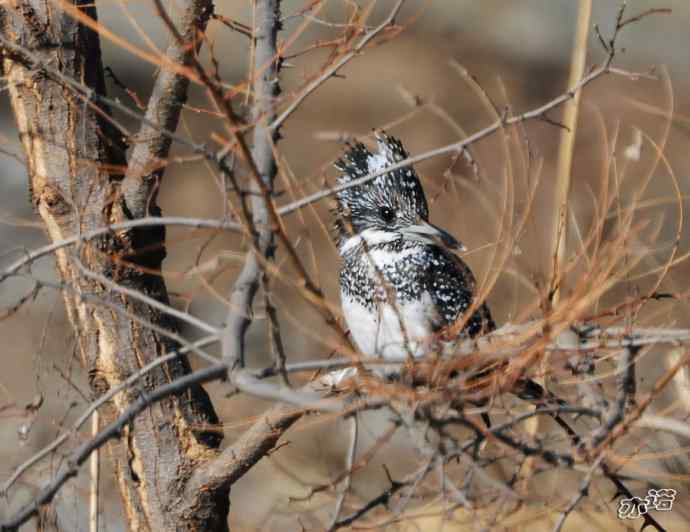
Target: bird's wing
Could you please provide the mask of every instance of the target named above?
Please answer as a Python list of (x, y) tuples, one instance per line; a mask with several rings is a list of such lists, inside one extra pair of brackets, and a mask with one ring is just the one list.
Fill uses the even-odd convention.
[[(436, 312), (436, 318), (433, 325), (435, 330), (440, 330), (453, 324), (460, 319), (464, 319), (465, 312), (473, 305), (476, 282), (474, 276), (468, 266), (459, 258), (453, 254), (436, 246), (432, 246), (428, 248), (429, 255), (425, 275), (425, 286), (433, 302)], [(466, 322), (462, 332), (472, 337), (480, 333), (490, 331), (496, 328), (487, 304), (483, 303)]]

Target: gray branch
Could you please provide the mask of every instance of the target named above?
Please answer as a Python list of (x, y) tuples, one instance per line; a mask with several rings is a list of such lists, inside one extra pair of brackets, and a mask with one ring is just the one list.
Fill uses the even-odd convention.
[[(257, 25), (255, 33), (254, 71), (256, 78), (254, 85), (254, 103), (252, 118), (255, 124), (252, 155), (256, 169), (265, 188), (270, 192), (277, 172), (277, 167), (273, 151), (277, 135), (266, 126), (275, 117), (275, 98), (279, 92), (279, 70), (277, 50), (277, 35), (280, 22), (280, 0), (260, 0), (255, 3)], [(270, 225), (270, 217), (266, 198), (261, 193), (261, 185), (253, 181), (251, 185), (252, 196), (250, 202), (252, 211), (251, 220), (254, 231), (255, 246), (248, 253), (243, 267), (232, 289), (226, 323), (222, 336), (223, 358), (229, 369), (245, 366), (245, 335), (251, 322), (253, 300), (263, 277), (262, 259), (271, 260), (273, 256), (274, 238)]]
[[(165, 62), (160, 69), (151, 96), (148, 102), (144, 121), (136, 137), (138, 141), (132, 151), (127, 170), (121, 189), (132, 218), (140, 218), (149, 214), (149, 205), (166, 167), (165, 162), (169, 154), (172, 138), (163, 131), (176, 131), (182, 108), (187, 99), (189, 80), (187, 76), (166, 67)], [(180, 30), (175, 33), (166, 53), (167, 62), (187, 66), (193, 54), (197, 53), (202, 41), (199, 37), (203, 34), (213, 10), (213, 0), (190, 0), (182, 14), (178, 23)]]

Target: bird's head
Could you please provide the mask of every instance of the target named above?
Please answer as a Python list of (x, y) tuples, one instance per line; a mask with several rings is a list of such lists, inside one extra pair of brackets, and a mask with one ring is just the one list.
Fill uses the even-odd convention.
[[(370, 245), (404, 240), (441, 245), (450, 249), (463, 250), (463, 246), (449, 233), (429, 223), (428, 205), (417, 173), (410, 165), (383, 174), (363, 184), (350, 187), (337, 193), (336, 228), (340, 242), (341, 251), (353, 237), (363, 237)], [(341, 173), (337, 179), (338, 186), (383, 170), (409, 157), (399, 140), (382, 132), (377, 132), (378, 153), (372, 153), (361, 143), (355, 143), (335, 165)]]

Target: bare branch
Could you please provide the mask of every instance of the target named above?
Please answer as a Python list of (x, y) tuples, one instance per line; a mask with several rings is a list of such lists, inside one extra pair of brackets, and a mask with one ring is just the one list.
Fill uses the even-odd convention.
[(78, 258), (74, 257), (73, 260), (82, 274), (87, 278), (92, 279), (102, 284), (110, 291), (127, 296), (133, 300), (138, 301), (163, 313), (172, 316), (185, 323), (194, 326), (204, 332), (216, 335), (220, 330), (204, 321), (195, 317), (188, 313), (177, 309), (166, 303), (161, 302), (145, 294), (138, 290), (132, 289), (117, 283), (100, 274), (85, 267)]
[(338, 522), (346, 498), (351, 486), (353, 471), (357, 449), (357, 444), (359, 429), (359, 422), (356, 414), (352, 414), (349, 419), (350, 429), (350, 438), (345, 467), (345, 476), (341, 483), (336, 498), (336, 503), (333, 512), (331, 524), (327, 530), (334, 531)]
[(333, 76), (346, 64), (362, 50), (366, 45), (386, 28), (394, 23), (395, 19), (403, 5), (405, 0), (398, 0), (397, 2), (383, 22), (370, 31), (355, 45), (353, 49), (344, 55), (304, 88), (301, 93), (288, 107), (281, 115), (272, 122), (269, 127), (273, 130), (277, 130), (285, 121), (299, 106), (303, 101), (328, 79)]
[(110, 440), (121, 436), (125, 427), (131, 423), (138, 415), (152, 404), (172, 395), (177, 395), (192, 386), (223, 378), (225, 374), (225, 367), (222, 363), (187, 374), (174, 381), (147, 392), (141, 391), (138, 399), (131, 403), (116, 420), (112, 422), (99, 432), (96, 437), (90, 439), (76, 448), (69, 456), (52, 480), (29, 502), (18, 510), (14, 515), (0, 523), (0, 530), (14, 530), (27, 521), (38, 512), (41, 506), (50, 502), (65, 482), (77, 475), (80, 467), (88, 458), (92, 452), (100, 448)]
[(617, 374), (618, 391), (616, 400), (611, 406), (604, 422), (598, 430), (591, 436), (591, 444), (595, 449), (599, 445), (622, 420), (630, 397), (631, 389), (631, 380), (633, 379), (634, 363), (634, 357), (638, 348), (626, 347), (620, 355)]
[[(215, 489), (221, 486), (229, 487), (270, 451), (277, 443), (283, 433), (307, 412), (311, 408), (297, 408), (287, 403), (275, 405), (265, 413), (232, 445), (227, 448), (217, 457), (195, 471), (186, 488), (187, 493), (191, 498), (196, 498), (198, 493), (210, 489)], [(317, 389), (324, 387), (320, 382), (316, 381), (302, 388), (299, 393), (310, 396), (318, 395)]]
[(142, 218), (124, 221), (107, 225), (91, 230), (82, 232), (78, 234), (61, 240), (55, 241), (50, 244), (26, 253), (24, 257), (16, 261), (0, 272), (0, 282), (17, 273), (20, 269), (42, 257), (49, 255), (63, 248), (89, 241), (106, 234), (139, 227), (158, 226), (162, 225), (181, 226), (196, 228), (205, 228), (221, 230), (240, 231), (242, 226), (238, 223), (212, 219), (204, 219), (180, 217), (165, 217), (149, 216)]
[(554, 527), (553, 532), (561, 532), (567, 518), (584, 497), (588, 496), (589, 487), (592, 481), (594, 474), (599, 467), (600, 463), (603, 459), (603, 455), (600, 455), (590, 467), (587, 473), (581, 483), (578, 491), (571, 501), (561, 514), (558, 521)]
[[(186, 101), (190, 78), (180, 72), (167, 68), (160, 68), (150, 99), (148, 102), (144, 121), (136, 137), (138, 139), (132, 151), (121, 189), (132, 218), (140, 218), (150, 214), (150, 206), (166, 166), (160, 164), (169, 154), (172, 138), (163, 131), (176, 131), (182, 108)], [(166, 52), (167, 62), (188, 67), (191, 55), (197, 53), (202, 41), (202, 36), (213, 10), (213, 0), (188, 0), (178, 23), (181, 29), (173, 36), (173, 40)]]
[[(175, 329), (174, 320), (138, 299), (122, 293), (116, 295), (118, 311), (106, 306), (112, 302), (104, 285), (82, 274), (62, 242), (88, 232), (125, 221), (129, 218), (119, 189), (126, 163), (121, 127), (112, 117), (105, 95), (105, 82), (100, 53), (99, 33), (108, 30), (98, 22), (95, 3), (59, 1), (32, 3), (50, 46), (35, 46), (23, 21), (1, 9), (3, 66), (21, 139), (27, 156), (32, 202), (41, 217), (55, 246), (56, 262), (63, 286), (62, 293), (79, 353), (94, 394), (106, 393), (175, 345), (158, 332)], [(220, 441), (219, 434), (196, 428), (218, 420), (208, 397), (200, 386), (193, 382), (182, 396), (172, 396), (163, 408), (150, 410), (147, 416), (135, 416), (127, 423), (125, 444), (113, 448), (113, 460), (128, 514), (137, 516), (136, 528), (168, 528), (179, 518), (166, 511), (180, 486), (179, 472), (189, 469), (207, 453), (213, 454)], [(79, 257), (87, 268), (167, 307), (168, 295), (162, 277), (158, 274), (165, 252), (160, 226), (153, 230), (104, 234), (95, 244), (81, 247)], [(128, 409), (137, 396), (173, 381), (191, 371), (187, 357), (177, 355), (150, 369), (146, 379), (138, 380), (103, 412), (106, 423)], [(59, 489), (59, 482), (39, 494), (39, 498), (23, 508), (21, 520), (32, 514)], [(87, 298), (102, 298), (105, 305), (91, 305)], [(205, 527), (194, 515), (186, 522)], [(66, 479), (74, 474), (75, 468), (67, 467)], [(121, 262), (114, 262), (111, 257), (123, 257)]]
[[(611, 64), (617, 52), (614, 45), (610, 50), (603, 64), (586, 75), (567, 91), (549, 102), (534, 109), (515, 116), (500, 118), (488, 127), (476, 132), (463, 140), (410, 157), (379, 171), (331, 188), (323, 190), (283, 206), (278, 210), (278, 214), (284, 215), (343, 190), (364, 184), (386, 173), (418, 163), (432, 158), (451, 153), (462, 153), (471, 145), (491, 135), (500, 129), (534, 119), (544, 120), (548, 112), (560, 106), (574, 98), (575, 94), (581, 91), (589, 84), (612, 71)], [(620, 28), (617, 28), (611, 41), (615, 44)]]
[(203, 347), (217, 340), (215, 336), (209, 336), (195, 342), (189, 346), (182, 347), (177, 351), (172, 352), (155, 359), (130, 376), (118, 385), (112, 388), (95, 400), (73, 424), (70, 431), (64, 433), (16, 468), (12, 475), (0, 487), (0, 496), (6, 496), (9, 489), (23, 473), (39, 461), (55, 450), (69, 439), (74, 436), (94, 412), (113, 398), (114, 396), (132, 386), (135, 382), (155, 368), (160, 366), (189, 351), (194, 347)]
[(244, 265), (235, 283), (230, 296), (230, 303), (222, 338), (223, 358), (228, 368), (243, 367), (245, 363), (244, 342), (246, 332), (251, 322), (251, 309), (254, 297), (264, 275), (261, 259), (272, 260), (274, 251), (274, 240), (268, 204), (277, 170), (273, 147), (278, 136), (265, 126), (275, 117), (275, 99), (279, 92), (279, 65), (277, 51), (277, 36), (280, 25), (280, 0), (258, 0), (255, 4), (257, 25), (255, 32), (254, 70), (258, 76), (254, 84), (254, 105), (252, 116), (255, 123), (252, 156), (258, 177), (252, 182), (251, 191), (264, 192), (263, 196), (256, 194), (251, 197), (251, 228), (261, 227), (252, 235), (255, 249), (247, 254)]
[(680, 421), (673, 418), (648, 414), (641, 417), (634, 426), (643, 427), (656, 430), (661, 430), (674, 433), (684, 438), (690, 439), (690, 424), (684, 421)]
[[(616, 495), (632, 496), (622, 481), (646, 476), (614, 469), (625, 467), (609, 453), (629, 430), (653, 428), (685, 437), (689, 431), (679, 419), (644, 414), (690, 357), (690, 329), (637, 328), (637, 314), (648, 301), (664, 297), (680, 302), (689, 294), (657, 292), (675, 260), (671, 256), (651, 292), (602, 309), (600, 297), (641, 264), (631, 242), (649, 237), (636, 200), (610, 225), (605, 213), (615, 209), (619, 182), (602, 182), (603, 199), (594, 201), (593, 221), (577, 227), (581, 248), (563, 268), (574, 275), (583, 264), (586, 276), (557, 307), (541, 306), (545, 319), (533, 321), (550, 289), (530, 277), (519, 258), (513, 271), (510, 255), (529, 222), (541, 163), (534, 165), (529, 142), (514, 131), (503, 138), (507, 158), (505, 189), (490, 189), (503, 203), (495, 249), (482, 290), (481, 301), (506, 267), (538, 296), (525, 307), (509, 311), (518, 324), (448, 344), (430, 336), (430, 350), (443, 347), (438, 356), (363, 359), (350, 344), (321, 288), (321, 272), (316, 256), (306, 258), (286, 219), (291, 213), (337, 192), (435, 156), (451, 155), (448, 184), (455, 164), (477, 142), (533, 119), (561, 126), (548, 117), (604, 75), (615, 74), (633, 81), (638, 75), (613, 66), (619, 33), (630, 24), (665, 9), (650, 9), (626, 20), (622, 3), (610, 38), (597, 33), (606, 54), (602, 64), (582, 72), (563, 95), (518, 116), (478, 88), (493, 123), (469, 136), (441, 108), (413, 97), (413, 108), (427, 107), (456, 131), (455, 142), (412, 157), (352, 182), (298, 198), (289, 182), (294, 176), (277, 144), (280, 129), (316, 90), (358, 56), (403, 28), (395, 23), (406, 1), (397, 0), (381, 10), (375, 1), (365, 10), (350, 1), (342, 24), (317, 18), (325, 0), (306, 0), (297, 15), (281, 18), (281, 0), (253, 0), (251, 25), (217, 16), (220, 22), (250, 38), (248, 80), (233, 84), (222, 79), (220, 59), (204, 32), (212, 11), (212, 0), (179, 0), (176, 5), (160, 0), (150, 2), (172, 41), (163, 53), (130, 15), (130, 21), (153, 52), (128, 43), (97, 21), (94, 3), (79, 0), (15, 1), (0, 10), (0, 52), (34, 191), (31, 198), (49, 230), (50, 245), (20, 251), (0, 271), (0, 283), (35, 281), (34, 290), (9, 309), (13, 311), (46, 286), (62, 293), (94, 397), (74, 424), (61, 424), (55, 439), (17, 467), (0, 488), (1, 497), (48, 457), (56, 461), (31, 498), (0, 523), (0, 530), (13, 530), (42, 513), (59, 491), (106, 442), (119, 441), (111, 446), (130, 528), (144, 530), (185, 528), (226, 532), (231, 488), (264, 457), (289, 442), (280, 439), (304, 416), (310, 425), (342, 418), (355, 422), (357, 412), (383, 408), (391, 427), (383, 434), (374, 426), (374, 443), (363, 453), (357, 453), (357, 425), (352, 426), (350, 447), (338, 476), (312, 487), (306, 500), (319, 491), (334, 496), (335, 508), (323, 524), (330, 530), (356, 526), (379, 510), (385, 515), (379, 527), (417, 517), (415, 507), (442, 519), (464, 513), (493, 512), (483, 526), (496, 527), (526, 499), (522, 488), (533, 472), (582, 472), (584, 478), (558, 506), (557, 532), (585, 501), (599, 473), (616, 485)], [(211, 229), (197, 257), (208, 251), (217, 231), (241, 232), (243, 251), (222, 252), (243, 263), (231, 289), (222, 329), (170, 304), (164, 282), (165, 226)], [(156, 195), (167, 165), (203, 162), (221, 187), (223, 214), (220, 220), (157, 216)], [(339, 335), (332, 358), (291, 362), (284, 350), (279, 319), (295, 319), (272, 296), (274, 278), (293, 288)], [(145, 111), (133, 91), (127, 105), (106, 96), (98, 49), (99, 33), (135, 56), (161, 68)], [(200, 383), (227, 380), (235, 392), (273, 403), (221, 451), (222, 427)], [(404, 474), (388, 475), (389, 486), (362, 499), (362, 489), (348, 498), (353, 475), (387, 452), (402, 427), (409, 430)], [(217, 121), (224, 130), (209, 137), (222, 148), (210, 148), (176, 132), (190, 81), (204, 90), (211, 108), (188, 109)], [(320, 49), (330, 51), (329, 61), (288, 99), (279, 98), (279, 69), (286, 58)], [(642, 348), (672, 344), (679, 356), (647, 394), (636, 393), (635, 370)], [(244, 343), (259, 292), (263, 294), (272, 366), (259, 368)], [(32, 265), (53, 254), (61, 280), (40, 280)], [(202, 266), (193, 272), (218, 301), (228, 301), (215, 287), (220, 278)], [(316, 23), (328, 37), (293, 53), (292, 46)], [(178, 320), (212, 335), (193, 344), (176, 331)], [(559, 427), (530, 433), (524, 421), (549, 415)], [(278, 172), (284, 172), (292, 197), (280, 201), (275, 189)], [(277, 38), (283, 21), (299, 18), (298, 27), (282, 44)], [(197, 353), (211, 365), (193, 373), (186, 353)], [(94, 413), (101, 417), (101, 429), (88, 436), (83, 428)], [(545, 374), (552, 377), (558, 396), (533, 383)], [(487, 210), (499, 212), (488, 192), (476, 191)], [(684, 198), (673, 175), (680, 222), (682, 227)], [(221, 343), (222, 361), (201, 347), (214, 342)], [(110, 115), (110, 108), (136, 120), (134, 128)], [(207, 68), (198, 51), (207, 41), (212, 65)], [(287, 255), (286, 267), (273, 259), (278, 245)], [(527, 197), (520, 199), (521, 171), (526, 175)], [(614, 381), (607, 372), (611, 360), (619, 362)], [(317, 340), (322, 331), (297, 323)], [(173, 141), (187, 153), (171, 158)], [(370, 26), (374, 8), (386, 18)], [(643, 524), (663, 529), (649, 514)], [(181, 297), (190, 302), (195, 295), (185, 287)], [(613, 167), (615, 149), (603, 149)], [(651, 228), (652, 239), (662, 231), (660, 222)], [(527, 457), (534, 457), (537, 469), (529, 472)], [(513, 166), (514, 147), (522, 159)], [(301, 219), (301, 232), (312, 229)], [(126, 141), (133, 146), (128, 162)], [(37, 13), (49, 4), (54, 11)]]

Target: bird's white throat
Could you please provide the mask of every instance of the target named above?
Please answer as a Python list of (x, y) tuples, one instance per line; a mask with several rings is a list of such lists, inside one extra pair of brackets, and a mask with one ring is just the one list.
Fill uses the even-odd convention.
[(365, 243), (369, 249), (381, 244), (391, 243), (399, 239), (400, 237), (399, 233), (370, 228), (365, 230), (361, 233), (350, 237), (342, 243), (339, 250), (341, 255), (343, 255), (353, 250), (358, 246)]

